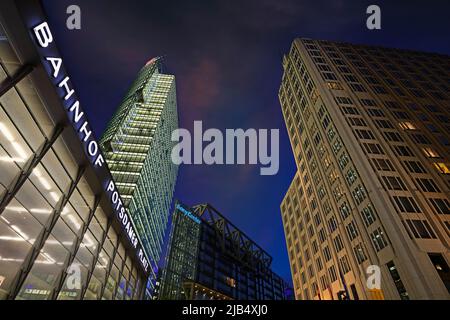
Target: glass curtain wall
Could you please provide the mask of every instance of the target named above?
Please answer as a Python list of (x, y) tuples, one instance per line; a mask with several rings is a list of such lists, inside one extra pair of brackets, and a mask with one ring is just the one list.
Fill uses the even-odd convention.
[[(106, 215), (89, 185), (83, 168), (78, 165), (66, 145), (62, 135), (49, 114), (33, 85), (31, 78), (27, 76), (0, 97), (0, 299), (138, 299), (143, 281), (131, 259), (126, 253), (111, 225), (111, 218)], [(0, 27), (0, 84), (22, 67), (9, 42), (2, 27)], [(71, 281), (72, 274), (81, 276), (79, 281)], [(68, 126), (63, 130), (72, 130)]]

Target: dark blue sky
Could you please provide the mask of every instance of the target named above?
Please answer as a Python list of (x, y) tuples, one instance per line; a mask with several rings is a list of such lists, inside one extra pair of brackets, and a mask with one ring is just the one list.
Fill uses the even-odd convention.
[[(302, 37), (380, 45), (450, 54), (449, 19), (450, 1), (312, 1), (290, 0), (181, 1), (43, 0), (57, 42), (80, 99), (98, 138), (139, 70), (151, 57), (163, 55), (165, 72), (176, 75), (176, 79), (180, 127), (191, 129), (194, 120), (202, 120), (204, 128), (280, 128), (280, 172), (274, 176), (259, 176), (259, 166), (180, 166), (175, 197), (190, 205), (209, 202), (273, 256), (273, 269), (290, 282), (290, 272), (280, 214), (279, 205), (296, 170), (277, 97), (282, 72), (281, 59), (295, 37)], [(370, 31), (365, 28), (366, 9), (369, 4), (378, 4), (382, 10), (382, 30)], [(71, 31), (65, 28), (66, 8), (73, 3), (79, 5), (82, 13), (82, 30)]]

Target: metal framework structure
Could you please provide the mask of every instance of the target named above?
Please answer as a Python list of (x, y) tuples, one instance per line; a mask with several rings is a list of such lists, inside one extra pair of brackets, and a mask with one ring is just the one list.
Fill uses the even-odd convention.
[[(264, 272), (269, 269), (272, 262), (272, 257), (252, 240), (244, 233), (222, 215), (219, 211), (209, 204), (207, 203), (194, 206), (192, 208), (195, 214), (200, 217), (206, 223), (213, 227), (220, 236), (220, 243), (222, 250), (234, 258), (237, 259), (255, 271)], [(226, 245), (228, 239), (231, 243), (231, 247)]]
[(34, 65), (30, 64), (23, 64), (15, 74), (6, 78), (0, 85), (0, 97), (2, 96), (17, 84), (24, 78), (33, 71), (34, 67)]
[(54, 130), (52, 135), (50, 139), (46, 139), (37, 152), (32, 154), (32, 155), (28, 160), (24, 170), (23, 169), (12, 183), (5, 194), (0, 199), (0, 216), (6, 207), (15, 196), (21, 187), (27, 180), (35, 167), (39, 164), (46, 154), (63, 131), (65, 127), (62, 125), (57, 125)]

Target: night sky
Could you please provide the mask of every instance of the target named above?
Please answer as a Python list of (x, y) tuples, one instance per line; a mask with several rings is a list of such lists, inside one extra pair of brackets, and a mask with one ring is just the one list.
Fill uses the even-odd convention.
[[(450, 54), (449, 23), (450, 1), (297, 1), (263, 0), (237, 1), (179, 1), (43, 0), (54, 35), (83, 107), (98, 138), (140, 69), (151, 57), (164, 56), (164, 73), (175, 74), (180, 127), (191, 130), (194, 120), (202, 120), (204, 129), (249, 128), (280, 128), (280, 170), (276, 176), (259, 176), (259, 165), (225, 165), (219, 166), (193, 165), (180, 167), (175, 197), (188, 205), (209, 202), (227, 217), (273, 257), (273, 270), (291, 282), (290, 272), (279, 206), (296, 170), (277, 95), (282, 73), (282, 56), (289, 50), (292, 40), (296, 37), (342, 41), (444, 53)], [(365, 27), (366, 7), (371, 4), (378, 4), (382, 11), (382, 30), (370, 31)], [(69, 30), (65, 27), (67, 5), (80, 5), (82, 15), (81, 30)]]

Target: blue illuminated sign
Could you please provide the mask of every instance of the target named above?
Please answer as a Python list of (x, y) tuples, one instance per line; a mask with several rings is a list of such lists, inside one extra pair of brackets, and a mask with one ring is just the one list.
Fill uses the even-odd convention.
[(71, 84), (70, 79), (64, 68), (62, 59), (59, 55), (56, 47), (53, 42), (53, 37), (49, 27), (48, 23), (44, 21), (31, 28), (38, 46), (44, 68), (51, 79), (61, 99), (67, 114), (84, 148), (85, 153), (88, 157), (93, 165), (95, 171), (103, 183), (104, 189), (110, 200), (117, 219), (136, 253), (143, 268), (146, 272), (150, 271), (150, 265), (137, 235), (130, 217), (121, 199), (115, 184), (107, 167), (105, 161), (98, 144), (94, 137), (88, 120), (80, 105), (80, 103)]
[(192, 220), (198, 224), (202, 223), (201, 222), (201, 220), (195, 215), (181, 206), (182, 205), (178, 204), (176, 205), (176, 209), (177, 209), (183, 213), (184, 215), (188, 217)]

